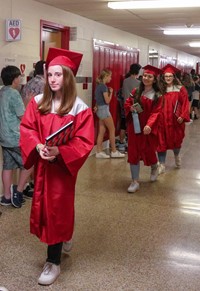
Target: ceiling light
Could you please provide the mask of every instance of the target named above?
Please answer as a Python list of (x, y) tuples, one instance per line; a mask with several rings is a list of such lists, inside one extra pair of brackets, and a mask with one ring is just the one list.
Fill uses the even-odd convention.
[(171, 29), (165, 30), (164, 29), (163, 34), (168, 35), (200, 35), (200, 28), (183, 28), (179, 29)]
[(181, 0), (183, 1), (177, 0), (178, 1), (170, 0), (163, 0), (157, 1), (153, 0), (155, 1), (126, 1), (112, 2), (108, 2), (108, 7), (114, 9), (149, 9), (168, 8), (183, 8), (200, 7), (200, 1), (198, 0), (189, 0), (191, 1), (185, 0)]
[(189, 45), (191, 47), (200, 47), (200, 41), (196, 42), (190, 42)]

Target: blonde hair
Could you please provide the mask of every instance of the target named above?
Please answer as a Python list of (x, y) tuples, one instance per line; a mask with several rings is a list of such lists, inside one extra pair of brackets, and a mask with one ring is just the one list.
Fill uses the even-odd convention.
[(100, 73), (96, 79), (96, 83), (98, 84), (103, 83), (103, 81), (105, 78), (106, 77), (112, 74), (112, 71), (108, 69), (103, 69)]
[[(77, 94), (75, 77), (74, 77), (73, 73), (70, 68), (63, 66), (61, 66), (63, 70), (63, 78), (62, 95), (61, 104), (56, 113), (62, 116), (68, 113), (72, 108), (76, 98)], [(51, 112), (52, 102), (54, 94), (55, 94), (51, 89), (48, 82), (46, 82), (46, 83), (42, 100), (39, 102), (38, 107), (39, 111), (43, 114), (46, 114)]]

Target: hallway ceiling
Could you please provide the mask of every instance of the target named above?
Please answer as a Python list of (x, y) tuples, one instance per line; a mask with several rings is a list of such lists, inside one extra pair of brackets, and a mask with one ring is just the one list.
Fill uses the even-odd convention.
[(114, 10), (107, 7), (108, 1), (102, 0), (35, 0), (35, 1), (55, 7), (87, 18), (116, 28), (151, 40), (178, 50), (200, 57), (200, 48), (193, 48), (189, 47), (189, 41), (200, 41), (200, 36), (168, 36), (163, 34), (163, 29), (180, 28), (184, 28), (191, 27), (200, 29), (200, 8), (177, 8), (161, 10), (162, 9), (156, 9), (124, 10)]

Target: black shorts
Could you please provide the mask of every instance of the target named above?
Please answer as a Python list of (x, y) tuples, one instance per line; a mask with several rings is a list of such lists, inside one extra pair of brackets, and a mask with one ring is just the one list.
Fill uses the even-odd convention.
[(192, 102), (192, 105), (190, 106), (198, 108), (199, 106), (199, 100), (195, 100), (195, 98)]

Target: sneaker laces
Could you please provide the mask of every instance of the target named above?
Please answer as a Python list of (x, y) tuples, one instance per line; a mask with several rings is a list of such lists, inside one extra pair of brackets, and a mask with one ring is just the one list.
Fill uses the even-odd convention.
[(47, 262), (44, 267), (43, 269), (43, 273), (46, 275), (48, 275), (49, 274), (51, 270), (53, 265), (52, 264), (52, 263)]
[(15, 199), (18, 199), (18, 194), (19, 193), (15, 192), (14, 191), (13, 196)]
[(155, 169), (151, 169), (151, 175), (153, 175), (153, 176), (157, 174), (157, 168), (153, 168)]

